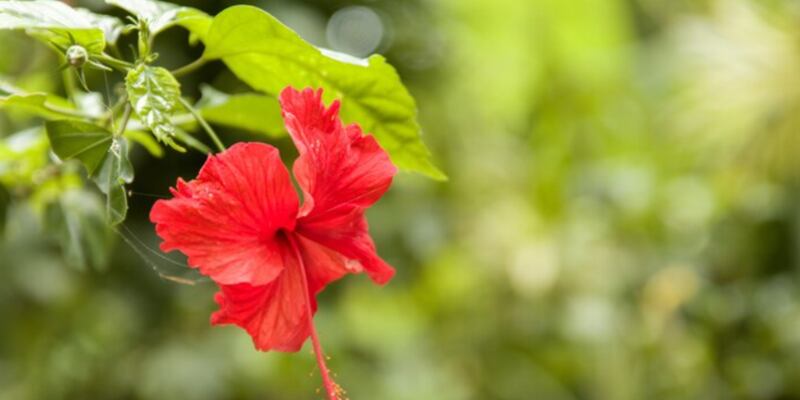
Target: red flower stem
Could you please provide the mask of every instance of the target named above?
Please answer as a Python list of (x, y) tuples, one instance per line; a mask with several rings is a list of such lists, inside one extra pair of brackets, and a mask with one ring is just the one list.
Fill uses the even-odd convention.
[(305, 282), (303, 286), (306, 298), (306, 304), (308, 321), (310, 328), (310, 332), (312, 344), (316, 359), (329, 400), (339, 400), (337, 386), (334, 381), (330, 378), (328, 369), (325, 362), (325, 358), (313, 320), (313, 311), (311, 305), (312, 300), (308, 285), (308, 277), (303, 260), (295, 239), (291, 235), (287, 235), (299, 264), (302, 271)]

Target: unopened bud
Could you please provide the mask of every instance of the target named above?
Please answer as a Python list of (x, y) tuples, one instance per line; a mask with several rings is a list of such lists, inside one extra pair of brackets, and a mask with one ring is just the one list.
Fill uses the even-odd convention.
[(83, 47), (78, 45), (72, 45), (67, 49), (66, 54), (66, 58), (69, 65), (76, 68), (80, 68), (88, 61), (89, 57), (87, 50)]

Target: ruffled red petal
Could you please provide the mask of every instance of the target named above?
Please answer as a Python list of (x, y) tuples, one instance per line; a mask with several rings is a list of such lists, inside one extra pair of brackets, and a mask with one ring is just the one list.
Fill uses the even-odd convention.
[(347, 273), (358, 273), (363, 271), (363, 267), (360, 262), (349, 259), (338, 252), (310, 239), (305, 238), (300, 235), (294, 235), (295, 240), (298, 245), (299, 250), (304, 261), (310, 292), (314, 296), (321, 292), (329, 283), (339, 279)]
[(188, 264), (219, 283), (226, 285), (244, 283), (259, 285), (270, 283), (285, 268), (274, 236), (279, 229), (294, 230), (298, 206), (298, 199), (290, 180), (290, 176), (281, 161), (277, 149), (262, 143), (239, 143), (219, 155), (209, 157), (196, 179), (186, 183), (179, 180), (171, 199), (157, 201), (151, 211), (150, 218), (156, 225), (156, 232), (164, 240), (160, 247), (165, 252), (179, 250), (188, 256)]
[(349, 211), (355, 207), (368, 207), (377, 201), (389, 187), (397, 171), (386, 153), (371, 136), (365, 136), (357, 125), (343, 126), (338, 116), (339, 102), (335, 101), (326, 109), (321, 99), (322, 90), (304, 89), (301, 93), (288, 86), (280, 95), (283, 116), (288, 130), (300, 154), (293, 167), (293, 173), (304, 193), (304, 202), (299, 216), (313, 215), (320, 216), (343, 209)]
[[(285, 267), (276, 279), (265, 285), (252, 285), (245, 283), (234, 285), (220, 285), (220, 290), (214, 298), (221, 308), (211, 316), (211, 323), (215, 325), (226, 324), (234, 324), (246, 330), (250, 335), (256, 348), (263, 351), (275, 350), (290, 352), (298, 351), (310, 333), (309, 319), (307, 315), (307, 309), (305, 291), (307, 282), (290, 245), (283, 240), (279, 251)], [(312, 301), (312, 310), (316, 312), (316, 303)]]
[[(348, 214), (339, 215), (334, 218), (314, 219), (302, 219), (298, 221), (297, 233), (304, 237), (339, 253), (352, 264), (356, 261), (375, 283), (384, 284), (394, 276), (395, 270), (378, 255), (373, 241), (368, 231), (368, 226), (363, 210), (357, 209)], [(349, 272), (357, 272), (356, 269), (351, 268)], [(313, 264), (309, 269), (314, 270)]]
[(288, 130), (300, 154), (293, 167), (295, 177), (304, 194), (304, 202), (298, 216), (298, 231), (349, 259), (359, 262), (375, 282), (384, 283), (393, 276), (393, 269), (377, 255), (374, 244), (369, 235), (363, 213), (385, 193), (397, 171), (386, 153), (372, 136), (365, 136), (358, 125), (343, 126), (338, 116), (339, 102), (335, 100), (328, 109), (322, 104), (322, 90), (306, 89), (299, 92), (288, 86), (280, 95), (283, 116)]
[[(257, 286), (248, 284), (220, 285), (220, 291), (214, 296), (221, 309), (212, 315), (211, 322), (216, 325), (225, 324), (234, 324), (244, 329), (250, 334), (256, 348), (263, 351), (273, 350), (290, 352), (299, 350), (310, 333), (306, 302), (310, 301), (311, 310), (315, 313), (317, 306), (314, 297), (330, 282), (339, 278), (348, 272), (356, 272), (360, 266), (351, 264), (337, 253), (309, 240), (297, 237), (289, 233), (286, 239), (281, 239), (280, 251), (285, 268), (277, 278), (268, 284)], [(286, 240), (295, 240), (301, 260), (305, 263), (306, 277), (292, 246)], [(310, 299), (306, 299), (306, 284), (311, 295)], [(314, 268), (308, 268), (313, 262)]]

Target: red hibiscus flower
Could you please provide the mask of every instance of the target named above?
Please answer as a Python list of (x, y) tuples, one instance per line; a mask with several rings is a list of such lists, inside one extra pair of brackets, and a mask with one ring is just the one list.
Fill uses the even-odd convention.
[(161, 249), (166, 252), (177, 249), (188, 256), (188, 264), (216, 282), (220, 289), (215, 298), (220, 308), (211, 317), (211, 324), (235, 324), (247, 330), (258, 350), (298, 351), (310, 334), (318, 351), (312, 319), (316, 306), (315, 296), (330, 283), (349, 273), (365, 272), (378, 284), (386, 283), (394, 274), (394, 269), (379, 257), (369, 233), (364, 213), (388, 188), (396, 171), (388, 156), (372, 136), (364, 135), (358, 125), (343, 125), (338, 116), (339, 101), (326, 108), (321, 99), (322, 91), (286, 89), (279, 95), (285, 124), (300, 154), (293, 167), (294, 176), (302, 192), (302, 206), (277, 149), (263, 143), (238, 143), (220, 154), (209, 156), (196, 179), (188, 182), (179, 179), (170, 199), (156, 201), (149, 216), (162, 240)]

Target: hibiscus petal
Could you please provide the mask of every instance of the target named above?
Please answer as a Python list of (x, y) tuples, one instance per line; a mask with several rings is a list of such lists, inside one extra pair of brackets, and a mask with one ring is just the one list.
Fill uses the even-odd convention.
[(358, 273), (363, 271), (363, 267), (359, 262), (350, 260), (334, 250), (299, 235), (294, 235), (295, 239), (305, 264), (310, 293), (315, 295), (322, 291), (328, 284), (340, 278), (348, 273)]
[(293, 172), (304, 194), (304, 201), (299, 216), (323, 217), (332, 213), (349, 213), (354, 208), (366, 208), (376, 202), (388, 188), (397, 170), (386, 153), (372, 136), (366, 136), (357, 125), (343, 126), (338, 116), (339, 102), (335, 101), (328, 109), (321, 100), (322, 92), (309, 89), (299, 92), (288, 86), (280, 95), (283, 116), (288, 130), (300, 154), (293, 167)]
[(222, 285), (242, 283), (261, 285), (268, 283), (277, 277), (284, 267), (275, 236), (279, 229), (293, 230), (298, 207), (298, 199), (290, 180), (288, 172), (281, 162), (277, 149), (262, 143), (239, 143), (217, 156), (209, 156), (197, 179), (187, 183), (180, 180), (172, 191), (174, 198), (157, 201), (151, 210), (150, 219), (156, 226), (156, 232), (164, 240), (160, 247), (164, 251), (179, 250), (188, 256), (188, 264)]
[[(310, 333), (307, 303), (307, 281), (293, 249), (285, 237), (280, 239), (279, 251), (285, 267), (278, 277), (268, 284), (256, 286), (244, 283), (235, 285), (220, 285), (220, 290), (214, 298), (221, 308), (211, 316), (211, 323), (215, 325), (226, 324), (234, 324), (246, 330), (252, 338), (256, 348), (263, 351), (274, 350), (292, 352), (299, 350)], [(312, 297), (311, 302), (312, 313), (316, 311), (317, 306)]]
[[(357, 209), (349, 214), (339, 215), (334, 218), (316, 219), (301, 219), (298, 223), (297, 233), (310, 240), (339, 253), (353, 266), (356, 262), (368, 274), (373, 281), (379, 284), (385, 284), (394, 276), (395, 270), (378, 255), (373, 241), (368, 232), (368, 225), (363, 210)], [(358, 267), (348, 267), (348, 272), (358, 272)]]
[(368, 232), (364, 211), (373, 204), (385, 193), (397, 171), (386, 153), (371, 136), (365, 136), (358, 125), (343, 126), (338, 116), (339, 102), (335, 100), (328, 109), (322, 102), (322, 92), (306, 89), (299, 92), (288, 86), (280, 95), (283, 116), (288, 130), (300, 154), (293, 167), (293, 172), (304, 195), (304, 202), (298, 216), (297, 230), (304, 236), (343, 256), (350, 265), (359, 264), (376, 283), (385, 283), (393, 276), (394, 270), (377, 255), (374, 244)]

